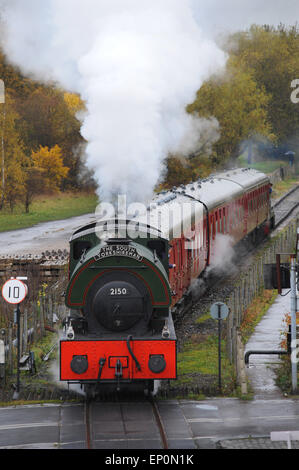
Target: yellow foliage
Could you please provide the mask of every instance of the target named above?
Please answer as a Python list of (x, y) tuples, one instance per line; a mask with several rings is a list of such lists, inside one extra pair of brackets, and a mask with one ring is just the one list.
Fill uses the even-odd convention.
[(62, 152), (61, 148), (57, 145), (50, 149), (47, 147), (42, 147), (36, 152), (32, 152), (31, 158), (33, 163), (35, 167), (41, 170), (45, 179), (47, 188), (53, 190), (58, 189), (62, 179), (67, 177), (69, 170), (65, 165), (64, 167)]
[(75, 115), (80, 111), (84, 110), (85, 106), (85, 105), (80, 96), (74, 93), (70, 93), (66, 92), (65, 94), (64, 92), (64, 97), (65, 103), (66, 103), (71, 114)]

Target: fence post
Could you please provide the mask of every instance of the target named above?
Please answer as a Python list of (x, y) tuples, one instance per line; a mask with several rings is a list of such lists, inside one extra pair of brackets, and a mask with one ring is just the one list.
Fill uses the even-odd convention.
[(9, 374), (12, 374), (13, 372), (13, 339), (12, 341), (13, 334), (12, 327), (10, 324), (8, 332), (8, 366)]
[(244, 355), (244, 346), (241, 340), (241, 336), (239, 331), (237, 330), (236, 334), (237, 350), (237, 379), (238, 383), (241, 387), (241, 391), (242, 395), (246, 395), (247, 393), (247, 385), (245, 368)]
[(25, 352), (26, 354), (28, 343), (28, 312), (27, 307), (25, 310), (24, 308), (23, 323), (23, 352)]

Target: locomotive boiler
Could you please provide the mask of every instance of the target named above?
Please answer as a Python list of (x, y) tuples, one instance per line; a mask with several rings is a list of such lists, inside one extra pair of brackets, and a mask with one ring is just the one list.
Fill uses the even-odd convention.
[(60, 342), (60, 380), (72, 383), (80, 383), (88, 394), (94, 394), (102, 387), (112, 387), (118, 390), (136, 383), (146, 390), (152, 390), (154, 381), (176, 379), (177, 375), (176, 337), (172, 314), (192, 301), (192, 282), (203, 275), (217, 253), (216, 249), (218, 237), (229, 237), (234, 246), (247, 238), (254, 243), (261, 237), (267, 234), (273, 224), (273, 214), (271, 209), (269, 177), (253, 169), (237, 169), (216, 174), (209, 178), (161, 193), (155, 196), (143, 213), (139, 212), (128, 218), (96, 221), (77, 230), (73, 235), (70, 242), (69, 280), (66, 296), (66, 305), (71, 311), (65, 322), (66, 337)]

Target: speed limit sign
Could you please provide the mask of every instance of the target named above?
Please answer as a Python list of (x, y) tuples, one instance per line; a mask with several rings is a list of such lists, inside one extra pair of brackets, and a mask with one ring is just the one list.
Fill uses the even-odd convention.
[(16, 279), (11, 279), (5, 283), (2, 289), (2, 295), (5, 301), (9, 303), (14, 305), (19, 304), (24, 301), (28, 293), (28, 288), (26, 284), (20, 280)]

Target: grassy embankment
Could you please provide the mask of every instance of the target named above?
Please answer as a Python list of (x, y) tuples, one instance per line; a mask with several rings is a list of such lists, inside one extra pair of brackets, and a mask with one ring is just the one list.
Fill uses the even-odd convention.
[(17, 206), (12, 214), (7, 208), (0, 212), (0, 232), (26, 228), (42, 222), (57, 220), (61, 220), (94, 212), (98, 202), (97, 196), (93, 193), (80, 192), (76, 193), (67, 192), (69, 193), (60, 193), (52, 195), (44, 195), (36, 199), (31, 205), (29, 214), (26, 214), (23, 206)]

